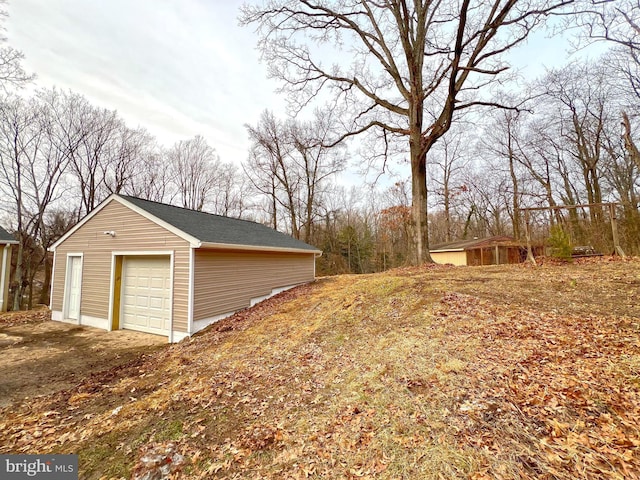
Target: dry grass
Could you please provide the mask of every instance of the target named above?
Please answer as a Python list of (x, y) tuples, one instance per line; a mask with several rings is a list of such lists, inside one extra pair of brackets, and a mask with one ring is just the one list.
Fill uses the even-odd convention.
[(382, 478), (388, 479), (493, 478), (638, 478), (640, 469), (640, 312), (637, 303), (640, 284), (640, 261), (604, 261), (571, 265), (550, 265), (534, 268), (511, 266), (476, 268), (408, 268), (376, 275), (331, 277), (289, 292), (215, 325), (191, 341), (167, 348), (140, 366), (73, 389), (23, 405), (15, 405), (0, 412), (0, 452), (79, 452), (82, 478), (128, 478), (142, 451), (150, 445), (171, 444), (187, 459), (177, 478)]

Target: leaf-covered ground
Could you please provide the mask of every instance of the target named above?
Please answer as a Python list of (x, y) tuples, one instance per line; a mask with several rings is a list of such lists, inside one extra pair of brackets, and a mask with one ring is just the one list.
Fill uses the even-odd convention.
[(50, 311), (43, 307), (37, 310), (0, 313), (0, 397), (0, 408), (25, 398), (57, 392), (74, 386), (94, 373), (144, 360), (144, 355), (166, 346), (166, 338), (128, 330), (109, 332), (99, 329), (83, 327), (68, 323), (50, 321)]
[(460, 478), (620, 479), (640, 477), (640, 260), (601, 259), (567, 265), (409, 268), (373, 275), (332, 277), (289, 291), (215, 325), (193, 339), (157, 352), (144, 361), (95, 375), (71, 389), (0, 410), (0, 453), (80, 453), (81, 478), (143, 478), (150, 452), (168, 451), (174, 478), (241, 478), (258, 479), (337, 478), (423, 479)]

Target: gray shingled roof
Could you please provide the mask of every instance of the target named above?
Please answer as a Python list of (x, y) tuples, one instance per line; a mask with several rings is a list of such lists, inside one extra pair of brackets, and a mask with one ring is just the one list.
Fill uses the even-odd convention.
[(0, 226), (0, 243), (7, 243), (11, 242), (12, 243), (16, 242), (17, 243), (14, 237)]
[(290, 236), (255, 222), (231, 218), (197, 211), (123, 195), (118, 195), (122, 198), (161, 220), (194, 237), (204, 243), (215, 243), (252, 246), (272, 247), (290, 249), (300, 249), (314, 251), (318, 249)]

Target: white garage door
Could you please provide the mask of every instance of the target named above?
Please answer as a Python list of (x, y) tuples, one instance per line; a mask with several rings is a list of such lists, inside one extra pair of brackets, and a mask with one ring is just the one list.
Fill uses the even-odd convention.
[(121, 297), (122, 313), (121, 317), (123, 328), (164, 335), (168, 335), (170, 326), (170, 261), (168, 256), (141, 256), (139, 257), (124, 257), (122, 271), (122, 293)]

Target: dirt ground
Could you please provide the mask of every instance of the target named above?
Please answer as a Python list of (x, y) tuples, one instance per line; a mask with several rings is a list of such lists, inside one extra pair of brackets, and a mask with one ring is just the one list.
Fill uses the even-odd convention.
[(72, 387), (94, 374), (140, 361), (147, 355), (168, 344), (165, 337), (126, 330), (107, 332), (99, 329), (51, 321), (48, 308), (24, 312), (0, 313), (0, 408), (26, 399), (49, 394)]

